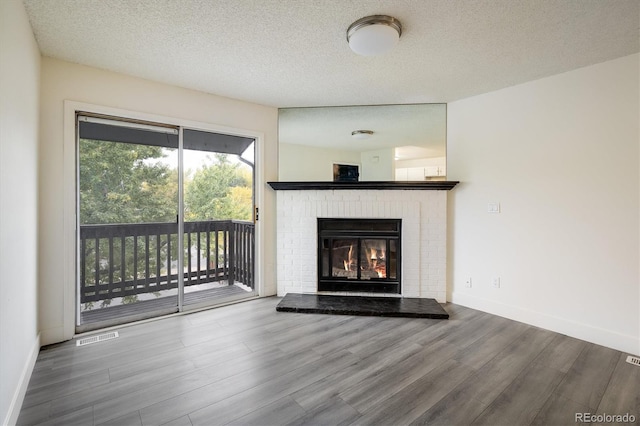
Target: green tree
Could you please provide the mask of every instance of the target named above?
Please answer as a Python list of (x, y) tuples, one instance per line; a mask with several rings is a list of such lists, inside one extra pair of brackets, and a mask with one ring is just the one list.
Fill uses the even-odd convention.
[(252, 169), (243, 168), (240, 163), (234, 163), (230, 162), (227, 155), (216, 153), (214, 157), (214, 162), (195, 171), (193, 177), (185, 186), (185, 221), (222, 220), (226, 219), (245, 220), (251, 220), (253, 203), (252, 198)]
[(165, 156), (161, 147), (82, 139), (79, 146), (80, 172), (80, 224), (91, 224), (158, 222), (174, 221), (177, 209), (177, 171), (158, 161)]

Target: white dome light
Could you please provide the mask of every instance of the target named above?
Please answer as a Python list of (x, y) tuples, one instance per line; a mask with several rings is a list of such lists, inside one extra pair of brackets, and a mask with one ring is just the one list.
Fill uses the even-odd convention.
[(360, 19), (351, 24), (347, 31), (347, 40), (351, 49), (357, 54), (365, 56), (376, 56), (390, 51), (398, 42), (402, 32), (402, 28), (400, 22), (396, 19), (392, 17), (384, 15), (374, 15), (366, 17)]
[(370, 138), (373, 134), (374, 132), (370, 130), (356, 130), (352, 132), (352, 137), (355, 139), (359, 139), (361, 140)]

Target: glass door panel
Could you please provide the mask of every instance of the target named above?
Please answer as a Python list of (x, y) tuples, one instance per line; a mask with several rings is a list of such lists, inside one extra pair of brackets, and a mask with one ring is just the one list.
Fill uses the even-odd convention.
[(178, 205), (178, 167), (177, 158), (178, 142), (177, 129), (144, 125), (80, 116), (78, 130), (78, 262), (78, 301), (77, 324), (78, 332), (178, 311), (178, 229), (177, 225)]
[(197, 307), (215, 304), (254, 295), (254, 245), (255, 235), (254, 212), (254, 139), (193, 130), (185, 129), (183, 158), (184, 170), (184, 263), (185, 269), (184, 292), (184, 307)]
[(357, 257), (358, 249), (358, 240), (354, 238), (352, 239), (336, 239), (332, 240), (332, 272), (331, 276), (335, 278), (339, 278), (358, 279), (358, 261)]
[(387, 278), (387, 239), (362, 239), (361, 242), (360, 260), (361, 278), (364, 279)]

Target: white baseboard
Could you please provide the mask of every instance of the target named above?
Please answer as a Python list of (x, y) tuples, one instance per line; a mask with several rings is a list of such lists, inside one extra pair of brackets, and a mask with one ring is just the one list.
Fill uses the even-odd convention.
[(18, 385), (15, 391), (6, 416), (2, 424), (4, 426), (16, 424), (22, 407), (28, 386), (40, 349), (40, 334), (38, 334), (35, 340), (28, 357), (23, 368)]
[(630, 354), (640, 355), (640, 337), (627, 335), (552, 315), (499, 302), (459, 292), (452, 292), (450, 302), (542, 328), (582, 340), (611, 348)]

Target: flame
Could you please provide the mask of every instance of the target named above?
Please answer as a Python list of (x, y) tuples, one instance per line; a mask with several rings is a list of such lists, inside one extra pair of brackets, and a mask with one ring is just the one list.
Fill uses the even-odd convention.
[(350, 245), (350, 247), (348, 253), (348, 260), (345, 260), (343, 261), (345, 270), (348, 271), (350, 271), (350, 267), (353, 263), (353, 245)]
[(386, 250), (378, 244), (378, 247), (374, 248), (368, 247), (362, 247), (364, 258), (359, 260), (354, 258), (355, 253), (354, 244), (350, 244), (347, 254), (342, 260), (344, 270), (348, 272), (354, 272), (356, 269), (356, 265), (360, 263), (360, 267), (362, 271), (369, 271), (365, 276), (371, 277), (367, 274), (375, 273), (378, 278), (386, 278)]
[(386, 267), (384, 263), (377, 265), (373, 268), (374, 270), (377, 274), (379, 278), (386, 278)]

